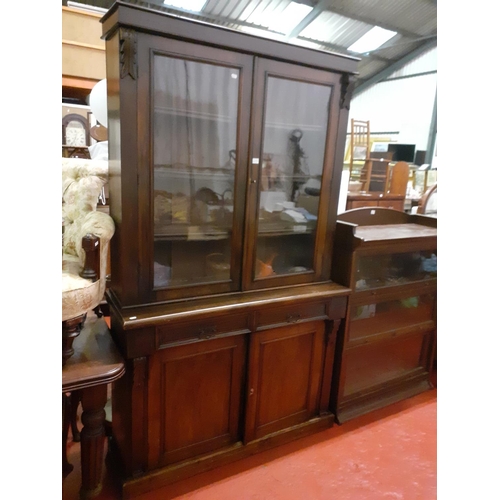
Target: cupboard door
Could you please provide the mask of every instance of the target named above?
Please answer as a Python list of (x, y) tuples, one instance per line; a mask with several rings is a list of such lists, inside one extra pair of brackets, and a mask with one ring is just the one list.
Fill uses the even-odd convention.
[(249, 376), (247, 392), (247, 406), (245, 432), (245, 443), (285, 428), (304, 422), (319, 414), (319, 394), (323, 368), (325, 325), (323, 321), (315, 321), (263, 331), (252, 334), (249, 351)]
[(239, 427), (244, 369), (246, 337), (242, 334), (228, 337), (168, 348), (157, 352), (151, 359), (148, 390), (149, 412), (149, 464), (152, 468), (181, 461), (193, 457), (227, 446), (240, 440)]
[(149, 50), (149, 71), (139, 83), (144, 86), (143, 96), (150, 92), (149, 99), (144, 100), (145, 109), (150, 109), (150, 115), (145, 126), (151, 130), (150, 139), (145, 146), (150, 166), (148, 193), (152, 203), (147, 204), (150, 223), (144, 227), (153, 227), (150, 255), (146, 266), (149, 270), (148, 286), (152, 286), (158, 300), (238, 290), (241, 278), (243, 225), (252, 61), (250, 56), (163, 38), (148, 37), (150, 44), (145, 43), (144, 51)]
[(245, 262), (245, 286), (250, 289), (280, 285), (287, 285), (328, 279), (329, 272), (326, 254), (330, 254), (331, 230), (337, 206), (337, 189), (332, 189), (333, 162), (338, 118), (339, 75), (331, 73), (257, 58), (254, 75), (251, 158), (249, 190), (249, 216), (247, 222), (247, 254)]

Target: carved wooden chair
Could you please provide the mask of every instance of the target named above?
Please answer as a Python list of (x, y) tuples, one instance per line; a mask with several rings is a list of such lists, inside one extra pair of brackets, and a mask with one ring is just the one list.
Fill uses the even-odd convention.
[(419, 201), (417, 211), (417, 213), (437, 218), (437, 183), (432, 186), (428, 188)]

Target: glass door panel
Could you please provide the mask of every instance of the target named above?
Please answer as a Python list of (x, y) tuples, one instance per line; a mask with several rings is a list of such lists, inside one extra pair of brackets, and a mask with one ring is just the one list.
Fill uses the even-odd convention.
[(163, 288), (206, 284), (230, 280), (231, 276), (233, 219), (237, 146), (240, 69), (155, 54), (153, 66), (154, 75), (153, 86), (153, 136), (154, 242), (154, 288)]
[(358, 257), (355, 275), (355, 290), (359, 291), (390, 286), (397, 286), (416, 281), (421, 281), (437, 278), (437, 251), (430, 251), (402, 252), (371, 255), (362, 255)]
[(254, 267), (254, 279), (266, 278), (272, 276), (312, 272), (314, 268), (315, 247), (320, 195), (323, 179), (323, 171), (332, 86), (304, 82), (279, 77), (269, 76), (266, 81), (265, 108), (263, 122), (258, 202), (257, 238)]

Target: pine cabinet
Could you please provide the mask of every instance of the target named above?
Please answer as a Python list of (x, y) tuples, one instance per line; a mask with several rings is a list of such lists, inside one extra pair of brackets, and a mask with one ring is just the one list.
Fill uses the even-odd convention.
[(113, 401), (113, 449), (123, 466), (123, 487), (130, 496), (332, 425), (334, 418), (329, 403), (338, 331), (345, 317), (350, 288), (332, 280), (335, 226), (349, 103), (357, 59), (258, 38), (240, 32), (174, 17), (136, 5), (118, 2), (101, 19), (106, 47), (111, 215), (117, 228), (111, 244), (111, 283), (107, 293), (113, 335), (127, 360), (128, 373), (116, 386)]
[(340, 424), (360, 415), (431, 388), (430, 374), (435, 349), (437, 280), (437, 220), (429, 217), (408, 214), (385, 208), (361, 208), (345, 212), (338, 217), (335, 258), (338, 263), (335, 274), (337, 281), (352, 288), (340, 351), (341, 361), (336, 365), (337, 373), (332, 389), (332, 410)]

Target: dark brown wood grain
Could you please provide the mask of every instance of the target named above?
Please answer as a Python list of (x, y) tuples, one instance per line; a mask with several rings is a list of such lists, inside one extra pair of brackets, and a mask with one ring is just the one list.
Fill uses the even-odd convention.
[(249, 351), (249, 379), (247, 391), (247, 410), (244, 442), (249, 442), (282, 429), (304, 422), (319, 415), (319, 394), (325, 345), (324, 337), (325, 323), (321, 321), (314, 321), (281, 328), (275, 328), (252, 335)]
[(148, 391), (150, 395), (148, 412), (151, 423), (148, 436), (150, 445), (148, 455), (148, 466), (152, 468), (177, 462), (233, 444), (240, 440), (239, 425), (244, 375), (246, 336), (240, 335), (217, 339), (164, 349), (161, 353), (153, 357), (149, 374)]

